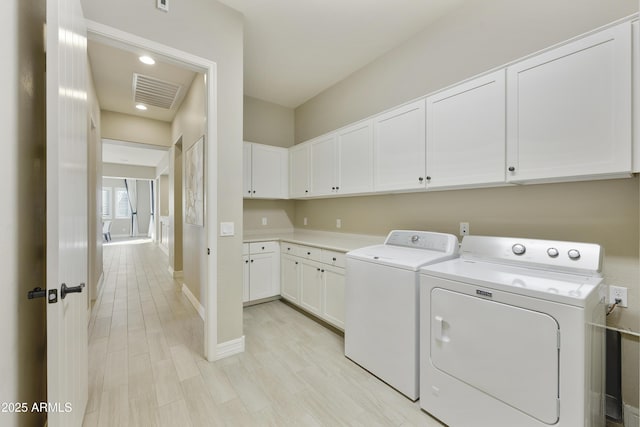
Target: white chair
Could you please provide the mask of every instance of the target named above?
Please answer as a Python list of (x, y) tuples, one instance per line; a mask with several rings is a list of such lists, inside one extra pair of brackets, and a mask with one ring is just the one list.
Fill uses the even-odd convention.
[(103, 234), (104, 238), (107, 242), (111, 241), (110, 229), (112, 224), (112, 221), (108, 220), (110, 221), (103, 221)]

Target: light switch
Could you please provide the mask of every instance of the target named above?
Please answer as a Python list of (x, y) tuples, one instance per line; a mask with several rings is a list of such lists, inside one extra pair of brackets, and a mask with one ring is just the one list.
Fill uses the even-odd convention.
[(235, 232), (234, 228), (235, 230), (234, 222), (221, 222), (220, 225), (220, 236), (234, 236)]

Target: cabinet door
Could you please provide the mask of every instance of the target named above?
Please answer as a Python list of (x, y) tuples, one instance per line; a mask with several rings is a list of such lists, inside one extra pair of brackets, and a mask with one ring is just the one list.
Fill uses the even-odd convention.
[(336, 139), (334, 134), (318, 138), (310, 142), (310, 192), (311, 196), (327, 195), (335, 193), (336, 189), (336, 181), (335, 177), (336, 165)]
[(627, 22), (515, 64), (507, 69), (508, 110), (507, 115), (507, 181), (556, 181), (565, 179), (620, 175), (631, 172), (631, 25)]
[(252, 198), (287, 199), (288, 163), (288, 150), (284, 148), (270, 146), (259, 144), (252, 144), (252, 152), (251, 156), (252, 166)]
[(345, 311), (345, 278), (344, 269), (331, 267), (324, 267), (323, 278), (323, 317), (328, 321), (339, 328), (344, 329)]
[(295, 257), (287, 255), (283, 255), (281, 259), (281, 295), (286, 299), (297, 304), (299, 303), (299, 285), (300, 281), (299, 272), (299, 259)]
[(290, 193), (290, 197), (295, 198), (304, 197), (309, 195), (309, 144), (301, 144), (291, 148), (289, 152), (290, 156), (290, 172), (289, 177)]
[(378, 116), (374, 118), (374, 185), (375, 191), (399, 191), (425, 188), (425, 100), (420, 100)]
[(632, 28), (633, 40), (632, 38), (633, 50), (633, 80), (632, 84), (634, 89), (633, 94), (633, 105), (632, 110), (634, 111), (633, 118), (633, 171), (635, 173), (640, 172), (640, 24), (638, 20), (632, 22)]
[(322, 299), (322, 279), (321, 264), (311, 261), (304, 260), (300, 262), (301, 270), (300, 302), (301, 306), (310, 312), (319, 316), (322, 315), (321, 307)]
[(373, 191), (373, 130), (372, 121), (370, 120), (349, 127), (338, 132), (337, 139), (337, 169), (336, 192), (340, 194), (365, 193)]
[(278, 290), (277, 281), (279, 277), (278, 271), (274, 262), (274, 253), (269, 253), (265, 254), (254, 254), (250, 255), (250, 272), (249, 297), (251, 301), (278, 295)]
[(505, 69), (489, 74), (426, 98), (427, 132), (426, 159), (427, 188), (490, 185), (505, 182), (505, 119), (506, 109), (505, 86)]
[(243, 263), (243, 302), (249, 301), (250, 281), (250, 260), (249, 255), (245, 255), (242, 257)]
[(251, 146), (253, 144), (244, 141), (243, 146), (243, 198), (250, 198), (252, 194), (252, 174), (251, 167), (252, 169)]

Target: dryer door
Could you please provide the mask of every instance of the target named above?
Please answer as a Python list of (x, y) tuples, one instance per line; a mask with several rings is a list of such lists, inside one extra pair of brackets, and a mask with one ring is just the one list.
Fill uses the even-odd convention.
[(559, 382), (558, 362), (559, 358), (559, 328), (557, 322), (549, 315), (465, 294), (434, 287), (431, 294), (431, 361), (436, 368), (547, 424), (554, 424), (559, 418), (558, 392)]

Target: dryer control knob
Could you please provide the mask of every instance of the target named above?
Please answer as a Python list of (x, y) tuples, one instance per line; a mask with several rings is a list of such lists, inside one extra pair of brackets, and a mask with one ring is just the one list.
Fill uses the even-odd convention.
[(549, 257), (554, 258), (558, 257), (559, 253), (558, 249), (552, 247), (547, 249), (547, 253)]
[(571, 249), (568, 251), (568, 255), (570, 259), (574, 260), (578, 260), (580, 257), (581, 256), (579, 251), (575, 249)]
[(515, 244), (512, 246), (512, 250), (515, 255), (522, 255), (526, 252), (526, 248), (524, 245), (520, 244)]

